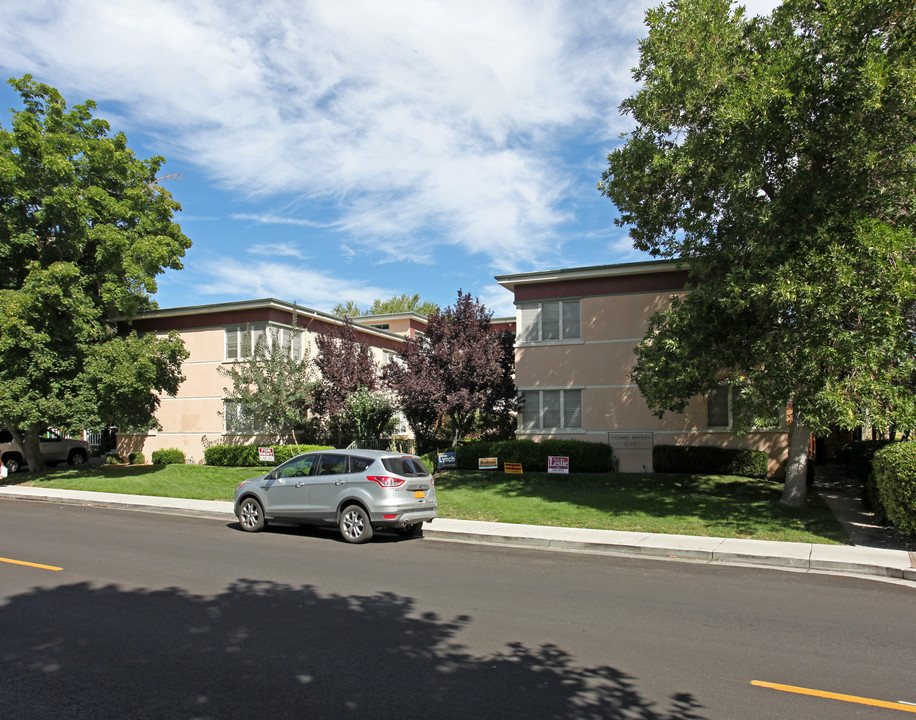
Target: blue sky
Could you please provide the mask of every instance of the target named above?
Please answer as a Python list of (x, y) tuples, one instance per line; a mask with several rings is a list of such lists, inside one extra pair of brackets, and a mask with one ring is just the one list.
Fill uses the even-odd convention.
[[(632, 249), (625, 229), (614, 227), (615, 207), (595, 190), (608, 154), (631, 124), (616, 108), (636, 87), (631, 77), (648, 1), (383, 0), (264, 0), (257, 2), (136, 0), (0, 0), (0, 74), (5, 78), (26, 74), (60, 89), (70, 105), (92, 98), (114, 130), (124, 131), (138, 156), (164, 155), (164, 173), (180, 175), (165, 185), (184, 207), (176, 219), (193, 242), (182, 269), (161, 275), (156, 299), (161, 308), (273, 297), (325, 311), (349, 299), (366, 308), (375, 299), (413, 293), (444, 306), (453, 303), (459, 288), (478, 297), (498, 316), (513, 314), (512, 295), (495, 283), (494, 274), (633, 261), (646, 258)], [(18, 98), (6, 84), (0, 91), (0, 123), (9, 128), (8, 108), (18, 106)], [(746, 2), (751, 14), (771, 11), (774, 0)]]

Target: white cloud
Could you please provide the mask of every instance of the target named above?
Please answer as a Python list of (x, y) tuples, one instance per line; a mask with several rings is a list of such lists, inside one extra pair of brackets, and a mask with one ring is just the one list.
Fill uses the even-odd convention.
[[(32, 71), (63, 88), (74, 87), (97, 99), (116, 101), (124, 122), (158, 133), (167, 149), (203, 166), (223, 184), (251, 195), (294, 193), (337, 203), (340, 227), (369, 248), (430, 261), (431, 238), (490, 256), (497, 271), (552, 247), (557, 224), (567, 218), (561, 206), (572, 181), (559, 159), (564, 133), (590, 131), (600, 136), (630, 83), (628, 70), (635, 59), (634, 36), (648, 2), (520, 2), (513, 0), (468, 0), (464, 2), (273, 0), (248, 5), (216, 1), (39, 0), (32, 3), (4, 2), (5, 30), (0, 29), (0, 64), (18, 71)], [(278, 217), (258, 221), (295, 223)]]
[(267, 242), (263, 243), (257, 243), (246, 247), (246, 252), (250, 254), (287, 257), (299, 259), (305, 259), (305, 256), (298, 247), (290, 243), (274, 243)]
[[(233, 218), (265, 224), (332, 228), (342, 233), (343, 254), (370, 251), (377, 259), (433, 263), (440, 243), (488, 257), (491, 270), (501, 272), (559, 257), (560, 227), (570, 219), (567, 207), (572, 193), (593, 192), (593, 182), (583, 190), (563, 149), (572, 136), (605, 143), (630, 125), (616, 107), (635, 88), (629, 69), (636, 64), (644, 13), (657, 0), (347, 0), (263, 0), (254, 4), (213, 0), (0, 0), (0, 63), (10, 74), (28, 72), (64, 91), (72, 103), (88, 96), (107, 103), (105, 115), (116, 127), (153, 133), (165, 154), (197, 164), (223, 187), (279, 206), (273, 211), (234, 214)], [(296, 218), (313, 203), (321, 203), (323, 223)], [(776, 0), (752, 0), (751, 12), (768, 12)]]
[(367, 286), (353, 280), (343, 279), (300, 267), (293, 267), (286, 263), (266, 262), (241, 262), (230, 259), (221, 259), (210, 264), (209, 279), (199, 284), (198, 289), (203, 295), (225, 295), (248, 298), (278, 298), (297, 302), (310, 308), (328, 311), (335, 305), (345, 300), (354, 300), (360, 305), (370, 305), (374, 299), (393, 296), (393, 292), (387, 288)]

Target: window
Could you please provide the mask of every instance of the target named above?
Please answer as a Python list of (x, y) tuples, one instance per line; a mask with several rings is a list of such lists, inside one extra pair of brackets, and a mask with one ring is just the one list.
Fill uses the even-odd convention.
[(338, 475), (347, 473), (347, 456), (343, 455), (325, 454), (321, 456), (316, 475)]
[(566, 300), (522, 305), (521, 310), (521, 331), (519, 335), (520, 341), (525, 343), (550, 342), (579, 339), (581, 335), (580, 310), (580, 300)]
[(269, 327), (261, 325), (249, 325), (231, 326), (225, 328), (225, 359), (232, 360), (250, 358), (258, 341), (267, 333), (270, 341), (279, 342), (281, 348), (288, 348), (291, 355), (294, 359), (300, 359), (302, 350), (301, 345), (302, 331), (297, 329)]
[(256, 433), (260, 431), (249, 418), (246, 418), (239, 403), (231, 400), (223, 400), (223, 412), (225, 432), (230, 433)]
[(731, 426), (730, 411), (730, 386), (724, 385), (713, 389), (707, 396), (707, 426), (727, 428)]
[(315, 458), (315, 455), (305, 455), (305, 456), (294, 458), (279, 469), (279, 477), (305, 477), (310, 475)]
[(582, 429), (582, 411), (581, 390), (540, 390), (522, 392), (523, 402), (523, 409), (519, 417), (520, 430), (536, 431), (541, 430), (549, 430)]

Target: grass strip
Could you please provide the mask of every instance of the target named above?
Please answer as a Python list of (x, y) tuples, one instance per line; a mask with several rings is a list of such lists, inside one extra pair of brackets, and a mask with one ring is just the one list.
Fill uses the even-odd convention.
[[(436, 486), (440, 517), (538, 525), (813, 543), (847, 543), (845, 532), (817, 496), (809, 497), (808, 508), (791, 508), (781, 505), (782, 483), (732, 476), (673, 474), (608, 473), (560, 475), (530, 472), (518, 476), (486, 471), (444, 471), (437, 477)], [(260, 468), (232, 468), (190, 465), (92, 465), (75, 468), (53, 468), (39, 474), (18, 474), (7, 479), (7, 483), (52, 488), (211, 500), (231, 500), (237, 483), (260, 474)]]

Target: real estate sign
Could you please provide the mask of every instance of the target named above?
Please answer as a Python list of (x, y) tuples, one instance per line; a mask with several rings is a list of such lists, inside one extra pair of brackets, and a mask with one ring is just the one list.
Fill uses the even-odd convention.
[(273, 448), (269, 447), (258, 447), (259, 462), (274, 462), (274, 452)]

